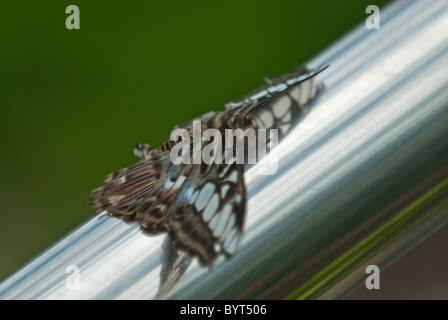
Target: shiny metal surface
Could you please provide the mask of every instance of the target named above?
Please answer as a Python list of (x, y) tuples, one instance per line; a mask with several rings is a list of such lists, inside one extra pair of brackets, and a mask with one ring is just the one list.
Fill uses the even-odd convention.
[[(258, 175), (259, 164), (246, 171), (249, 200), (244, 240), (237, 254), (230, 260), (221, 259), (210, 269), (202, 269), (196, 262), (184, 257), (170, 256), (165, 236), (145, 236), (137, 224), (128, 224), (103, 214), (92, 218), (0, 283), (0, 299), (200, 299), (273, 298), (340, 298), (351, 288), (363, 281), (365, 266), (373, 261), (382, 267), (416, 244), (448, 221), (448, 1), (407, 1), (396, 1), (381, 11), (381, 30), (369, 30), (362, 24), (307, 64), (313, 69), (329, 63), (330, 68), (316, 77), (325, 84), (325, 88), (301, 123), (279, 145), (279, 171), (273, 176)], [(162, 265), (168, 260), (174, 264), (183, 263), (179, 275), (170, 273), (159, 293)], [(79, 289), (71, 288), (72, 275), (65, 271), (70, 264), (79, 267)]]

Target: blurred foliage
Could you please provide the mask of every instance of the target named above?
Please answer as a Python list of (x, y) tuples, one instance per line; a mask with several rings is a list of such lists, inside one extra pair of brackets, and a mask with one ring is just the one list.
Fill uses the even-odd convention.
[[(92, 215), (93, 211), (87, 205), (90, 193), (107, 173), (134, 163), (133, 148), (137, 141), (160, 144), (167, 139), (174, 125), (211, 110), (221, 110), (225, 103), (258, 87), (263, 76), (277, 75), (305, 62), (358, 23), (364, 23), (366, 6), (372, 4), (383, 5), (386, 1), (347, 0), (343, 1), (209, 1), (63, 1), (59, 0), (19, 1), (3, 0), (0, 16), (1, 49), (0, 54), (0, 120), (1, 166), (0, 191), (1, 214), (0, 235), (0, 280)], [(65, 8), (73, 3), (80, 8), (81, 30), (67, 30)]]

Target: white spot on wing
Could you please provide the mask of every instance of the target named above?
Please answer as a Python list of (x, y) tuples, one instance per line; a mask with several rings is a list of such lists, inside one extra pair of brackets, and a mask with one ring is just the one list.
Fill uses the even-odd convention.
[(300, 86), (296, 86), (298, 87), (294, 87), (290, 92), (290, 96), (293, 97), (291, 98), (298, 102), (299, 101), (301, 89)]
[(196, 200), (198, 196), (199, 192), (197, 189), (194, 193), (189, 199), (188, 203), (191, 204), (196, 201)]
[(311, 91), (310, 98), (312, 98), (316, 95), (317, 89), (318, 86), (315, 84), (314, 79), (310, 79), (309, 81), (310, 81), (312, 87)]
[(270, 128), (273, 126), (274, 122), (274, 118), (271, 112), (267, 111), (264, 111), (260, 113), (259, 116), (261, 119), (261, 121), (256, 116), (256, 121), (257, 121), (261, 122), (260, 128)]
[(239, 233), (238, 236), (234, 237), (234, 238), (230, 243), (228, 246), (227, 250), (228, 254), (233, 255), (236, 251), (239, 240)]
[(227, 251), (227, 248), (230, 243), (237, 233), (238, 232), (236, 228), (233, 228), (228, 235), (223, 244), (223, 248)]
[(211, 219), (213, 215), (216, 211), (218, 209), (219, 203), (219, 197), (216, 193), (212, 198), (208, 204), (206, 208), (202, 214), (204, 221), (207, 222)]
[(211, 221), (208, 226), (212, 231), (214, 230), (219, 219), (219, 215), (215, 215)]
[(226, 181), (230, 181), (231, 182), (236, 183), (238, 179), (238, 175), (236, 170), (234, 170), (226, 180)]
[(311, 93), (312, 88), (311, 81), (309, 81), (307, 80), (301, 84), (302, 92), (299, 102), (300, 105), (303, 105), (307, 103)]
[(237, 204), (241, 202), (242, 198), (240, 194), (237, 194), (236, 198), (235, 199), (235, 203)]
[(233, 214), (231, 214), (229, 221), (224, 232), (223, 233), (222, 238), (224, 242), (230, 231), (234, 226), (235, 222), (235, 215)]
[(237, 246), (239, 242), (240, 234), (237, 229), (233, 229), (225, 241), (223, 245), (224, 250), (229, 254), (232, 255), (236, 252)]
[(219, 217), (219, 221), (217, 224), (216, 228), (214, 228), (213, 235), (214, 236), (218, 238), (222, 235), (227, 224), (229, 220), (229, 216), (232, 212), (232, 210), (233, 206), (229, 204), (226, 204), (221, 212), (220, 211)]
[(175, 190), (176, 189), (179, 189), (182, 185), (186, 178), (185, 176), (181, 175), (177, 180), (174, 185)]
[(273, 112), (275, 117), (280, 118), (287, 112), (290, 107), (290, 100), (289, 96), (281, 96), (283, 97), (279, 98), (277, 102), (272, 106)]
[(173, 186), (174, 182), (173, 182), (169, 179), (167, 179), (164, 184), (164, 188), (169, 189)]
[(230, 188), (231, 187), (227, 184), (226, 184), (222, 186), (221, 187), (221, 198), (224, 199), (227, 192)]
[(195, 203), (197, 211), (202, 211), (202, 210), (207, 204), (212, 196), (215, 189), (215, 186), (211, 183), (207, 183), (202, 189), (199, 194), (197, 201)]

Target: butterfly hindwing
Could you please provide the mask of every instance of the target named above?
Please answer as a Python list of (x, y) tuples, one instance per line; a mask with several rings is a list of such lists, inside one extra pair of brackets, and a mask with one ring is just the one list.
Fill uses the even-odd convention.
[(220, 253), (230, 256), (235, 253), (241, 239), (244, 223), (246, 208), (246, 192), (243, 179), (244, 168), (242, 164), (230, 163), (232, 164), (213, 164), (209, 165), (201, 164), (194, 165), (176, 199), (174, 209), (168, 217), (167, 224), (170, 235), (176, 245), (194, 256), (198, 256), (201, 265), (211, 265)]

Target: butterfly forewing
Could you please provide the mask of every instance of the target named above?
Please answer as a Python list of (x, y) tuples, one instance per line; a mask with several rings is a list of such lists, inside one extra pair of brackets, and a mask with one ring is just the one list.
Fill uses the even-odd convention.
[(121, 216), (127, 219), (136, 219), (146, 229), (150, 231), (161, 231), (166, 230), (166, 220), (168, 212), (170, 200), (176, 195), (176, 190), (174, 190), (172, 180), (176, 175), (176, 171), (180, 171), (180, 167), (172, 166), (168, 153), (157, 155), (157, 158), (144, 160), (130, 167), (115, 172), (105, 177), (104, 181), (106, 184), (92, 191), (91, 198), (96, 198), (90, 205), (98, 212), (106, 210), (110, 214)]
[(314, 76), (324, 70), (326, 67), (316, 72), (308, 70), (306, 67), (300, 67), (292, 71), (272, 79), (265, 79), (268, 84), (237, 100), (227, 103), (225, 107), (228, 110), (250, 109), (255, 115), (254, 120), (256, 129), (278, 129), (280, 136), (284, 135), (296, 124), (299, 117), (307, 111), (309, 102), (313, 99), (322, 87), (322, 85), (316, 83)]

